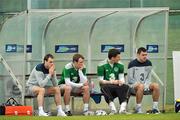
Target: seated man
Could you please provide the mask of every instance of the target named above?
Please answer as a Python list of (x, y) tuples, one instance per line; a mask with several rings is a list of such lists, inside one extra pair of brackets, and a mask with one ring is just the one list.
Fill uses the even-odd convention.
[(73, 61), (67, 64), (66, 64), (62, 72), (62, 76), (60, 81), (59, 82), (60, 87), (63, 91), (64, 89), (64, 97), (65, 109), (65, 113), (69, 116), (71, 116), (72, 115), (70, 109), (70, 97), (71, 93), (82, 94), (83, 94), (83, 99), (84, 105), (83, 114), (85, 115), (89, 114), (89, 110), (88, 112), (89, 106), (89, 101), (90, 97), (89, 86), (88, 81), (86, 75), (86, 69), (84, 65), (84, 57), (80, 54), (75, 54), (73, 57)]
[(134, 60), (129, 63), (128, 68), (128, 83), (132, 89), (131, 88), (131, 93), (135, 94), (136, 96), (136, 105), (135, 112), (138, 113), (143, 113), (142, 111), (141, 104), (143, 97), (143, 95), (149, 93), (147, 92), (152, 93), (153, 103), (152, 109), (152, 113), (159, 113), (158, 104), (158, 102), (160, 94), (159, 85), (156, 83), (151, 83), (151, 75), (152, 65), (151, 61), (147, 59), (147, 51), (145, 48), (141, 47), (140, 47), (137, 52), (137, 59)]
[[(54, 60), (52, 59), (54, 59), (53, 55), (49, 54), (47, 54), (44, 58), (44, 62), (34, 67), (26, 84), (29, 92), (33, 94), (33, 95), (37, 95), (38, 106), (39, 112), (39, 116), (48, 116), (48, 114), (44, 112), (43, 107), (44, 99), (44, 95), (47, 94), (54, 94), (55, 96), (55, 101), (57, 108), (57, 112), (58, 110), (57, 116), (66, 116), (66, 115), (62, 109), (61, 102), (61, 96), (60, 89), (58, 86), (57, 78), (56, 77), (55, 66), (53, 62)], [(49, 86), (48, 84), (49, 82)]]
[(109, 114), (113, 114), (117, 113), (117, 111), (113, 101), (116, 97), (118, 97), (120, 105), (120, 108), (119, 113), (126, 114), (126, 109), (129, 86), (125, 84), (124, 75), (124, 66), (123, 64), (119, 62), (120, 58), (120, 51), (116, 49), (110, 49), (108, 53), (108, 59), (106, 59), (99, 64), (97, 69), (98, 77), (102, 93), (104, 94), (105, 100), (108, 103), (111, 110), (111, 113)]

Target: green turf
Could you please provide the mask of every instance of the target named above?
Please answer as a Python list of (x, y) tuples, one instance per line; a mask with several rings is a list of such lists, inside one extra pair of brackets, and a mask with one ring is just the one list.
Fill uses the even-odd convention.
[(27, 116), (2, 116), (1, 115), (0, 120), (37, 120), (41, 119), (46, 120), (179, 120), (180, 118), (180, 113), (162, 113), (164, 114), (160, 113), (162, 114), (138, 114), (122, 115), (114, 115), (108, 116), (110, 115), (104, 116), (79, 116), (63, 117), (56, 117), (58, 116), (47, 117)]

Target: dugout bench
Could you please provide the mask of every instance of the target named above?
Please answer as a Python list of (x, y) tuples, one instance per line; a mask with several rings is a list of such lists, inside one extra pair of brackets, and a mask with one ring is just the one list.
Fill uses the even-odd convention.
[[(90, 96), (94, 101), (97, 105), (98, 104), (101, 102), (101, 96), (104, 95), (100, 92), (95, 91), (91, 92), (90, 91)], [(34, 99), (38, 98), (36, 97), (38, 96), (28, 95), (25, 94), (24, 99), (24, 104), (27, 105), (29, 103), (29, 105), (33, 106), (34, 104)], [(72, 93), (71, 96), (71, 107), (73, 112), (75, 108), (74, 109), (75, 103), (75, 97), (83, 97), (83, 96), (82, 94), (78, 94)], [(88, 79), (90, 84), (89, 84), (91, 88), (91, 82), (92, 78), (97, 78), (96, 74), (87, 74)], [(54, 95), (46, 95), (43, 97), (48, 98), (54, 97)], [(60, 79), (61, 74), (57, 74), (57, 78)], [(28, 80), (29, 76), (30, 75), (26, 75), (26, 80)], [(29, 102), (26, 102), (28, 101), (29, 99)], [(62, 94), (61, 96), (63, 96)]]

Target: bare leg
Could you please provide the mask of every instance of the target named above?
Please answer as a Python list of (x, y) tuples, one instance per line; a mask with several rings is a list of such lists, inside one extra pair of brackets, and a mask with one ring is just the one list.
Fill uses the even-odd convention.
[(37, 99), (39, 112), (39, 116), (48, 116), (48, 114), (44, 112), (43, 108), (44, 98), (45, 92), (45, 88), (37, 87), (39, 86), (34, 86), (32, 89), (33, 92), (37, 95)]
[(160, 92), (159, 85), (156, 83), (151, 83), (149, 88), (151, 88), (149, 89), (153, 91), (152, 94), (153, 101), (157, 101), (156, 102), (159, 100)]
[(65, 85), (64, 88), (64, 103), (65, 105), (69, 105), (70, 103), (70, 98), (72, 87), (68, 85)]
[(61, 102), (61, 94), (59, 86), (55, 86), (57, 87), (52, 87), (48, 88), (47, 93), (50, 94), (54, 94), (55, 95), (54, 99), (56, 104), (58, 113), (57, 116), (66, 116), (66, 115), (62, 109)]
[(137, 104), (141, 104), (143, 98), (144, 86), (143, 84), (138, 84), (135, 86), (136, 96), (136, 102)]
[(83, 109), (85, 115), (88, 111), (89, 109), (89, 102), (90, 96), (89, 87), (90, 86), (86, 85), (82, 87), (83, 96), (84, 108)]
[(89, 86), (87, 85), (82, 87), (83, 93), (83, 102), (85, 103), (89, 103), (90, 95), (89, 90)]
[(42, 107), (43, 106), (44, 100), (45, 88), (37, 87), (39, 86), (34, 86), (33, 89), (33, 91), (37, 96), (38, 107)]
[(48, 88), (47, 93), (48, 94), (54, 94), (54, 100), (56, 104), (56, 106), (61, 105), (61, 94), (59, 86), (55, 87), (52, 87)]

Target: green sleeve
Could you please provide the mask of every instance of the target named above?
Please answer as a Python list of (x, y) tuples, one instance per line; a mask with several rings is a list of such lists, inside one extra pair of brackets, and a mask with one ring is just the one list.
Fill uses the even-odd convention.
[(124, 73), (124, 65), (120, 64), (119, 74), (120, 73)]
[(97, 75), (100, 76), (104, 76), (104, 67), (102, 66), (98, 66), (97, 69)]
[(70, 78), (70, 70), (65, 68), (64, 69), (63, 71), (64, 79), (66, 78)]
[(86, 68), (83, 68), (82, 71), (85, 76), (86, 76)]
[(68, 77), (70, 78), (70, 74), (69, 70), (64, 68), (62, 72), (62, 74), (61, 78), (58, 83), (60, 85), (61, 84), (65, 84), (65, 78), (69, 78)]

